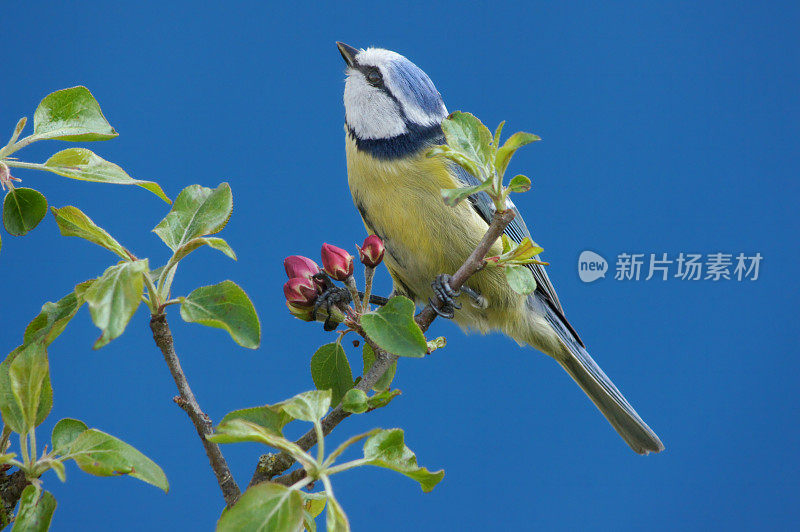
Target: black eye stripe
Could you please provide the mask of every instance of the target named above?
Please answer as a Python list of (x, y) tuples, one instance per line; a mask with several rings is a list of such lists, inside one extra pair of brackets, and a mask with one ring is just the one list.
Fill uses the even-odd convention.
[(378, 68), (373, 66), (359, 65), (357, 67), (359, 71), (361, 71), (365, 78), (371, 85), (379, 88), (383, 88), (383, 78), (382, 74)]

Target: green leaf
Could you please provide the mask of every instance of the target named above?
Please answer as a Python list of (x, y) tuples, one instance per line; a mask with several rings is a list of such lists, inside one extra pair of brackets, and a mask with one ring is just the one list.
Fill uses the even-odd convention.
[(76, 207), (72, 206), (67, 206), (60, 208), (51, 207), (51, 212), (53, 213), (62, 236), (72, 236), (81, 238), (101, 246), (111, 251), (127, 261), (130, 257), (125, 248), (118, 242), (106, 231), (98, 226), (84, 213)]
[(297, 531), (303, 524), (303, 499), (300, 491), (288, 488), (282, 485), (273, 483), (262, 483), (249, 488), (234, 506), (224, 513), (217, 525), (217, 532), (257, 531), (261, 532), (284, 531)]
[(285, 412), (295, 419), (310, 422), (314, 422), (319, 420), (326, 414), (332, 403), (330, 390), (316, 390), (312, 391), (304, 392), (278, 404)]
[(226, 183), (221, 183), (215, 190), (197, 185), (188, 186), (179, 194), (167, 216), (152, 230), (175, 252), (196, 238), (217, 233), (222, 230), (227, 223), (232, 213), (233, 203), (230, 186)]
[(12, 532), (45, 532), (49, 529), (53, 514), (56, 508), (57, 503), (53, 495), (46, 491), (42, 492), (36, 487), (32, 485), (27, 485), (23, 491), (20, 500), (19, 510), (15, 518)]
[(512, 156), (520, 147), (542, 139), (536, 135), (524, 132), (517, 132), (507, 139), (503, 146), (498, 149), (495, 160), (495, 166), (501, 177), (505, 172)]
[(357, 414), (363, 413), (367, 411), (369, 407), (367, 394), (363, 391), (355, 388), (352, 388), (346, 392), (342, 400), (342, 407), (345, 411)]
[(148, 263), (147, 259), (130, 262), (124, 262), (108, 268), (101, 277), (97, 279), (85, 293), (86, 298), (94, 324), (102, 330), (102, 334), (92, 348), (97, 349), (105, 345), (122, 334), (130, 320), (140, 304), (143, 291), (143, 274), (148, 271)]
[(137, 185), (153, 193), (166, 202), (171, 202), (158, 184), (154, 182), (135, 179), (131, 177), (119, 166), (106, 160), (86, 148), (71, 148), (56, 153), (45, 162), (43, 169), (68, 178), (85, 181), (125, 185)]
[(325, 508), (327, 500), (326, 492), (317, 492), (313, 493), (301, 492), (301, 494), (304, 498), (304, 524), (305, 530), (312, 532), (316, 532), (316, 527), (315, 518), (320, 515)]
[(415, 357), (423, 357), (427, 352), (427, 343), (421, 330), (414, 320), (415, 304), (410, 300), (402, 296), (395, 296), (375, 312), (364, 314), (361, 319), (361, 324), (368, 336), (380, 347), (388, 352), (398, 356)]
[(517, 175), (510, 180), (508, 187), (511, 192), (519, 193), (523, 193), (529, 191), (531, 187), (531, 180), (527, 177), (523, 175)]
[(369, 460), (369, 464), (394, 470), (418, 482), (424, 492), (429, 492), (440, 482), (444, 475), (444, 471), (431, 472), (425, 468), (417, 466), (416, 456), (404, 443), (404, 435), (402, 429), (391, 429), (378, 432), (366, 441), (364, 447), (364, 458)]
[(63, 331), (69, 322), (75, 315), (84, 301), (83, 297), (78, 297), (74, 291), (55, 302), (48, 302), (43, 305), (39, 314), (29, 323), (24, 332), (23, 343), (28, 344), (40, 341), (46, 346), (53, 342)]
[(275, 434), (261, 426), (242, 419), (233, 419), (217, 425), (214, 435), (207, 436), (208, 441), (221, 444), (251, 442), (262, 443), (288, 453), (307, 468), (316, 467), (316, 461), (295, 443)]
[[(373, 390), (378, 391), (387, 390), (390, 386), (396, 373), (397, 365), (397, 361), (394, 361), (379, 379), (372, 388)], [(376, 358), (374, 351), (370, 345), (365, 342), (362, 349), (363, 369), (363, 374), (365, 376), (374, 363)]]
[(490, 131), (473, 114), (456, 111), (446, 118), (441, 124), (448, 146), (476, 163), (485, 169), (492, 159), (492, 150), (489, 144), (493, 139)]
[(530, 269), (522, 265), (509, 264), (505, 266), (505, 273), (507, 282), (511, 289), (520, 294), (525, 295), (533, 293), (537, 287), (536, 282)]
[(235, 253), (224, 239), (216, 237), (198, 237), (188, 242), (176, 250), (174, 261), (179, 261), (196, 249), (204, 245), (206, 245), (221, 252), (234, 260), (237, 260)]
[(51, 439), (52, 445), (55, 452), (62, 455), (67, 453), (71, 445), (79, 435), (90, 428), (82, 421), (70, 418), (64, 418), (57, 422), (53, 429)]
[(344, 511), (338, 501), (333, 496), (329, 494), (327, 503), (326, 520), (326, 526), (327, 532), (350, 532), (350, 527), (348, 519)]
[(511, 252), (503, 256), (503, 260), (524, 261), (528, 261), (543, 251), (543, 249), (535, 243), (528, 237), (525, 237)]
[(48, 139), (54, 139), (70, 141), (95, 141), (116, 138), (118, 134), (105, 118), (97, 102), (87, 88), (82, 85), (54, 92), (44, 98), (40, 103), (34, 114), (34, 136), (37, 140)]
[(500, 141), (501, 135), (503, 128), (505, 124), (505, 121), (501, 121), (496, 129), (494, 134), (492, 143), (496, 150), (500, 145), (499, 143)]
[(463, 168), (469, 173), (479, 179), (483, 180), (484, 176), (479, 164), (460, 152), (453, 149), (446, 145), (440, 145), (429, 149), (426, 155), (429, 157), (442, 156), (454, 162)]
[(69, 445), (68, 454), (64, 455), (63, 459), (74, 459), (79, 468), (88, 473), (97, 476), (107, 476), (128, 475), (153, 485), (167, 492), (169, 488), (167, 479), (162, 469), (151, 460), (132, 446), (110, 435), (96, 429), (87, 429), (78, 435)]
[(388, 390), (377, 393), (368, 399), (368, 408), (373, 409), (384, 407), (388, 405), (394, 398), (401, 394), (401, 390)]
[[(40, 341), (31, 344), (20, 346), (13, 350), (0, 365), (0, 412), (6, 425), (14, 431), (21, 434), (27, 431), (25, 414), (21, 408), (14, 390), (10, 373), (11, 367), (18, 357), (27, 351), (26, 357), (39, 358), (37, 351), (45, 351)], [(35, 424), (37, 425), (46, 418), (52, 407), (52, 389), (48, 370), (41, 385), (40, 395), (38, 401), (38, 406), (35, 416)], [(15, 378), (18, 382), (20, 378), (19, 372), (23, 369), (19, 364), (16, 368), (17, 373)], [(22, 362), (23, 367), (28, 362)]]
[(37, 342), (23, 347), (9, 364), (9, 379), (11, 390), (21, 415), (24, 430), (19, 433), (26, 433), (43, 422), (52, 407), (52, 390), (49, 374), (49, 367), (46, 350), (42, 342)]
[(187, 297), (181, 299), (181, 315), (184, 320), (226, 330), (237, 344), (247, 348), (255, 349), (259, 346), (261, 334), (259, 318), (251, 301), (245, 292), (232, 281), (227, 280), (215, 285), (202, 287), (193, 290)]
[(310, 365), (313, 382), (318, 390), (331, 390), (331, 405), (338, 405), (344, 395), (353, 385), (353, 377), (349, 362), (343, 349), (339, 343), (334, 342), (320, 347), (314, 354), (311, 359)]
[(233, 411), (225, 415), (219, 423), (224, 423), (236, 419), (241, 419), (256, 424), (273, 433), (280, 436), (285, 425), (294, 418), (288, 414), (279, 406), (264, 405), (262, 406), (242, 409)]
[(47, 209), (47, 202), (45, 197), (38, 191), (28, 188), (13, 188), (8, 191), (3, 202), (3, 223), (7, 232), (14, 236), (23, 236), (36, 227), (46, 215)]
[(470, 187), (451, 189), (442, 189), (441, 194), (446, 205), (453, 207), (470, 196), (477, 193), (490, 188), (492, 183), (488, 180), (478, 185)]

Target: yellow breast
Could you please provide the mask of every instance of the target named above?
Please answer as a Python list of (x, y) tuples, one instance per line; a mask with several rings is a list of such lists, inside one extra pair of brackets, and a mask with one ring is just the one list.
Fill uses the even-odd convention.
[(427, 158), (424, 153), (394, 160), (381, 160), (356, 149), (355, 142), (348, 137), (346, 148), (349, 186), (355, 203), (361, 214), (368, 231), (381, 237), (385, 242), (387, 252), (386, 263), (402, 291), (403, 286), (419, 299), (425, 300), (430, 292), (430, 282), (440, 273), (453, 273), (468, 256), (486, 231), (487, 225), (466, 201), (453, 208), (443, 204), (440, 189), (464, 186), (453, 177), (444, 158)]

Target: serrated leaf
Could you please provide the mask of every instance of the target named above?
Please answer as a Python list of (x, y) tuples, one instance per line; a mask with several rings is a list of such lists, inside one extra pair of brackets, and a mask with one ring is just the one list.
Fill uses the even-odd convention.
[(186, 187), (177, 197), (169, 213), (153, 230), (165, 243), (174, 252), (196, 238), (215, 234), (222, 230), (227, 223), (232, 213), (233, 203), (230, 186), (226, 183), (221, 183), (215, 190), (197, 185)]
[(429, 492), (440, 482), (444, 475), (444, 471), (431, 472), (425, 468), (418, 466), (415, 454), (404, 444), (404, 435), (402, 429), (390, 429), (381, 431), (372, 436), (364, 444), (364, 458), (368, 460), (370, 465), (391, 469), (417, 481), (424, 492)]
[(491, 132), (482, 124), (478, 118), (469, 113), (456, 111), (443, 120), (441, 126), (447, 141), (447, 145), (455, 151), (462, 153), (465, 157), (477, 163), (479, 167), (485, 168), (492, 161), (492, 152), (490, 144), (493, 139)]
[[(20, 354), (27, 350), (45, 350), (40, 341), (26, 345), (19, 346), (10, 353), (0, 365), (0, 412), (4, 421), (9, 428), (18, 433), (25, 433), (26, 429), (25, 414), (20, 407), (12, 386), (12, 380), (10, 374), (10, 368)], [(37, 425), (46, 418), (52, 407), (52, 389), (48, 370), (42, 384), (35, 420)]]
[(316, 461), (312, 458), (296, 444), (281, 436), (277, 435), (261, 426), (242, 419), (234, 419), (218, 424), (215, 430), (215, 434), (208, 436), (207, 439), (215, 443), (223, 444), (247, 442), (253, 442), (262, 443), (288, 453), (306, 467), (315, 467)]
[(364, 314), (361, 319), (361, 324), (368, 336), (380, 347), (388, 352), (398, 356), (415, 357), (423, 357), (427, 352), (427, 343), (421, 330), (414, 320), (415, 304), (410, 300), (402, 296), (395, 296), (375, 312)]
[(531, 180), (527, 176), (521, 175), (517, 175), (510, 180), (508, 187), (511, 192), (519, 193), (523, 193), (529, 191), (531, 187)]
[(40, 341), (46, 346), (53, 342), (63, 331), (69, 322), (75, 315), (84, 301), (83, 297), (78, 297), (74, 291), (55, 302), (48, 302), (43, 305), (39, 314), (29, 323), (24, 332), (23, 343), (27, 344)]
[(442, 156), (452, 161), (462, 167), (469, 173), (479, 179), (485, 179), (481, 169), (480, 165), (462, 153), (444, 145), (432, 147), (427, 153), (427, 157)]
[(98, 103), (87, 88), (82, 86), (77, 86), (71, 88), (60, 90), (50, 94), (41, 101), (34, 114), (34, 135), (38, 140), (47, 139), (54, 139), (70, 141), (95, 141), (116, 138), (118, 134), (105, 118)]
[(52, 494), (46, 491), (40, 491), (39, 488), (32, 485), (27, 485), (24, 489), (20, 498), (19, 509), (15, 518), (12, 532), (45, 532), (49, 529), (53, 514), (57, 506), (57, 502)]
[(8, 367), (10, 388), (20, 412), (24, 430), (19, 433), (25, 433), (42, 423), (49, 413), (52, 406), (52, 388), (50, 383), (49, 370), (46, 350), (42, 342), (36, 342), (23, 347), (17, 354)]
[(241, 419), (260, 426), (269, 431), (277, 435), (282, 435), (283, 427), (294, 418), (288, 414), (279, 406), (264, 405), (263, 406), (241, 409), (233, 411), (225, 415), (219, 423), (224, 423), (236, 419)]
[(51, 207), (51, 212), (53, 213), (62, 236), (72, 236), (81, 238), (101, 246), (111, 251), (127, 261), (130, 257), (125, 248), (105, 230), (98, 226), (84, 213), (76, 207), (72, 206), (66, 206), (61, 208)]
[(310, 364), (312, 379), (318, 390), (331, 390), (331, 405), (338, 405), (344, 395), (353, 385), (353, 377), (349, 362), (343, 349), (340, 344), (334, 342), (320, 347), (312, 356)]
[(350, 388), (344, 395), (342, 399), (342, 409), (348, 412), (358, 414), (366, 412), (369, 407), (367, 394), (363, 391), (355, 388)]
[(28, 188), (17, 187), (9, 190), (4, 198), (3, 207), (3, 223), (7, 232), (14, 236), (23, 236), (36, 227), (46, 215), (47, 209), (47, 202), (45, 197), (38, 191)]
[(228, 532), (251, 531), (265, 532), (282, 531), (293, 532), (302, 527), (303, 519), (303, 499), (300, 491), (288, 488), (282, 485), (268, 482), (250, 487), (241, 497), (236, 505), (226, 511), (219, 520), (217, 527), (217, 532)]
[(162, 469), (153, 461), (132, 446), (115, 437), (95, 429), (88, 429), (78, 435), (70, 444), (68, 454), (64, 455), (63, 459), (74, 459), (79, 468), (88, 473), (97, 476), (109, 476), (128, 475), (160, 488), (166, 492), (170, 489), (167, 479)]
[(537, 287), (536, 282), (530, 269), (522, 265), (509, 264), (504, 267), (507, 281), (512, 290), (522, 295), (527, 295), (533, 293)]
[(65, 418), (58, 421), (54, 427), (52, 433), (51, 440), (54, 451), (58, 454), (63, 455), (68, 453), (71, 445), (82, 433), (90, 428), (85, 423), (79, 420), (69, 418)]
[(326, 414), (332, 403), (330, 390), (316, 390), (301, 393), (276, 405), (281, 408), (294, 419), (310, 422), (314, 422), (321, 419)]
[[(372, 388), (373, 390), (378, 391), (387, 390), (390, 386), (396, 373), (397, 365), (397, 361), (394, 361), (379, 379)], [(365, 342), (362, 349), (363, 373), (365, 376), (374, 363), (376, 358), (374, 351), (370, 345)]]
[(140, 180), (132, 178), (119, 166), (98, 156), (90, 150), (83, 148), (71, 148), (56, 153), (45, 162), (43, 169), (68, 178), (85, 181), (125, 185), (137, 185), (153, 193), (166, 202), (172, 203), (157, 183), (150, 181)]
[(442, 189), (441, 194), (446, 205), (453, 207), (470, 196), (477, 193), (490, 188), (492, 184), (491, 181), (486, 181), (476, 186), (451, 189)]
[(124, 262), (108, 268), (101, 277), (94, 281), (91, 286), (84, 294), (89, 307), (91, 316), (95, 325), (102, 330), (102, 334), (92, 348), (97, 349), (105, 345), (122, 334), (133, 315), (139, 306), (143, 292), (143, 274), (148, 271), (148, 263), (147, 259), (130, 262)]
[(202, 287), (193, 290), (187, 297), (181, 299), (181, 316), (185, 321), (198, 323), (208, 326), (225, 330), (229, 333), (235, 342), (244, 347), (254, 349), (259, 346), (261, 333), (259, 320), (252, 302), (244, 291), (232, 281), (227, 280), (215, 285)]
[(204, 245), (206, 245), (221, 252), (234, 260), (237, 260), (235, 253), (230, 247), (224, 239), (216, 237), (198, 237), (188, 242), (179, 248), (175, 253), (174, 261), (179, 261), (193, 251)]
[(507, 139), (503, 146), (497, 150), (495, 161), (495, 166), (501, 177), (505, 172), (512, 156), (520, 147), (542, 139), (536, 135), (524, 132), (517, 132)]

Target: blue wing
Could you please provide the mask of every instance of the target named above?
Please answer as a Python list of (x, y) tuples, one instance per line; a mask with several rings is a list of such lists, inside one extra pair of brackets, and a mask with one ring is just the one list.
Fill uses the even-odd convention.
[[(564, 315), (564, 311), (553, 286), (543, 266), (538, 264), (526, 265), (532, 272), (537, 285), (535, 292), (530, 296), (537, 298), (554, 312), (557, 316), (569, 330), (580, 345), (585, 347), (579, 336)], [(514, 242), (519, 243), (526, 237), (531, 237), (530, 233), (519, 211), (509, 199), (507, 204), (517, 215), (503, 232)], [(468, 198), (476, 212), (489, 224), (496, 209), (492, 200), (485, 192), (480, 192)], [(466, 186), (474, 186), (480, 184), (480, 181), (458, 165), (453, 164), (454, 176)]]

